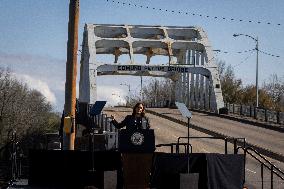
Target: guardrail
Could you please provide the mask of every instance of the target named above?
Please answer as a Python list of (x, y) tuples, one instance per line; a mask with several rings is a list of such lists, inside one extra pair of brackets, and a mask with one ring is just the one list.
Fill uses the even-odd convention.
[(254, 106), (241, 105), (225, 103), (225, 107), (227, 108), (229, 113), (235, 114), (243, 116), (251, 117), (257, 120), (279, 124), (284, 124), (284, 112), (273, 111), (271, 110), (261, 108), (253, 107)]
[[(262, 189), (264, 188), (264, 168), (267, 168), (270, 172), (270, 185), (271, 189), (273, 189), (274, 185), (274, 176), (276, 176), (282, 180), (284, 181), (284, 172), (281, 170), (268, 160), (261, 154), (257, 151), (251, 147), (247, 147), (245, 138), (241, 138), (221, 137), (189, 137), (190, 140), (191, 139), (207, 139), (220, 140), (224, 140), (224, 153), (228, 155), (228, 147), (227, 143), (230, 141), (234, 144), (233, 148), (233, 152), (234, 154), (238, 154), (238, 153), (241, 148), (244, 152), (244, 157), (245, 155), (244, 162), (244, 175), (243, 182), (245, 185), (246, 177), (246, 173), (245, 169), (246, 165), (246, 161), (247, 155), (249, 155), (258, 162), (260, 163), (261, 173), (261, 183)], [(171, 153), (173, 153), (174, 146), (176, 146), (176, 153), (179, 153), (179, 146), (182, 145), (186, 145), (186, 143), (180, 143), (181, 138), (182, 139), (187, 139), (188, 137), (179, 137), (177, 143), (172, 143), (167, 145), (165, 144), (160, 145), (159, 147), (162, 146), (170, 146), (171, 148)], [(191, 148), (191, 152), (192, 151), (192, 147), (190, 144)]]
[[(171, 151), (171, 153), (176, 153), (180, 153), (180, 146), (183, 146), (184, 149), (184, 153), (189, 153), (189, 149), (190, 149), (190, 153), (192, 153), (192, 145), (187, 143), (168, 143), (166, 144), (157, 144), (156, 146), (157, 148), (162, 147), (170, 147)], [(175, 152), (174, 151), (175, 148)]]
[[(225, 103), (225, 108), (227, 108), (228, 112), (229, 113), (253, 118), (260, 121), (284, 125), (284, 112), (274, 111), (267, 109), (254, 107), (254, 106), (241, 105)], [(169, 102), (170, 101), (162, 101), (158, 102), (154, 102), (144, 104), (149, 108), (160, 108), (171, 107), (175, 107), (175, 105), (174, 104)], [(202, 108), (201, 111), (205, 111)]]
[[(261, 181), (262, 189), (264, 188), (264, 172), (263, 172), (264, 167), (267, 168), (270, 172), (270, 188), (273, 189), (274, 185), (274, 176), (276, 176), (282, 180), (284, 181), (284, 172), (281, 170), (268, 160), (261, 154), (252, 148), (250, 147), (245, 147), (245, 148), (240, 146), (240, 147), (237, 148), (237, 153), (239, 149), (242, 149), (244, 151), (245, 159), (246, 161), (247, 154), (248, 154), (261, 164)], [(246, 177), (245, 179), (244, 177), (244, 183), (245, 181)], [(245, 177), (245, 174), (244, 175)]]
[(167, 100), (168, 101), (163, 101), (155, 102), (145, 103), (145, 106), (151, 108), (155, 108), (153, 107), (157, 108), (170, 107), (175, 106), (174, 104), (169, 104), (171, 103)]
[[(188, 138), (192, 140), (193, 139), (201, 139), (218, 140), (223, 140), (224, 142), (224, 153), (227, 154), (228, 154), (228, 142), (229, 142), (233, 143), (234, 147), (232, 148), (234, 148), (233, 152), (235, 153), (233, 154), (237, 154), (237, 149), (238, 145), (243, 145), (241, 146), (246, 147), (246, 140), (245, 138), (241, 138), (225, 137), (190, 137)], [(188, 137), (178, 137), (177, 143), (179, 144), (181, 139), (187, 139)]]
[(101, 132), (106, 131), (113, 132), (117, 132), (117, 129), (113, 126), (111, 122), (111, 118), (106, 115), (108, 114), (101, 114), (94, 116), (93, 119), (95, 125)]

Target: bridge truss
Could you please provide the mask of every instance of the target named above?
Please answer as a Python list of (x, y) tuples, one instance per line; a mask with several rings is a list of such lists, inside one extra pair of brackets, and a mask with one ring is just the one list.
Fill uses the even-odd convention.
[[(101, 75), (128, 75), (162, 77), (170, 78), (175, 84), (175, 101), (183, 102), (190, 108), (208, 110), (216, 112), (224, 106), (218, 70), (214, 59), (213, 52), (208, 40), (206, 33), (199, 27), (154, 26), (136, 25), (127, 25), (85, 24), (82, 49), (80, 73), (79, 94), (79, 101), (83, 102), (94, 103), (97, 97), (97, 89), (96, 78)], [(103, 63), (96, 60), (98, 55), (113, 55), (113, 63)], [(159, 55), (168, 57), (168, 61), (155, 64), (151, 64), (151, 57)], [(129, 61), (123, 64), (118, 62), (120, 55), (129, 55)], [(142, 63), (134, 59), (137, 54), (146, 56), (146, 61)]]

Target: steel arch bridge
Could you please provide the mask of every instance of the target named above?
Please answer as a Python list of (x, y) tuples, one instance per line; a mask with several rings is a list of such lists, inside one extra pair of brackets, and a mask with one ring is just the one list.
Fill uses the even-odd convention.
[[(175, 101), (183, 102), (190, 108), (208, 110), (216, 112), (224, 106), (218, 70), (209, 41), (205, 32), (202, 28), (198, 27), (157, 26), (135, 25), (118, 25), (96, 24), (86, 24), (84, 30), (81, 59), (80, 64), (79, 101), (90, 103), (95, 103), (97, 96), (97, 89), (96, 78), (101, 75), (129, 75), (161, 77), (171, 78), (175, 85)], [(114, 63), (103, 63), (96, 60), (97, 55), (113, 55)], [(168, 61), (155, 64), (151, 64), (151, 57), (159, 55), (168, 57)], [(123, 64), (117, 63), (120, 55), (129, 55), (129, 61)], [(146, 61), (141, 64), (134, 59), (137, 54), (146, 56)]]

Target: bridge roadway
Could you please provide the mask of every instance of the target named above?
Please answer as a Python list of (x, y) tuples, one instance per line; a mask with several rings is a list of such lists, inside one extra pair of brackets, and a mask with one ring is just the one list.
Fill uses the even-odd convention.
[[(276, 153), (284, 157), (284, 133), (268, 129), (263, 128), (256, 126), (226, 119), (204, 113), (197, 112), (193, 112), (193, 117), (191, 120), (191, 124), (208, 130), (228, 136), (235, 137), (235, 138), (242, 137), (246, 138), (247, 143), (255, 145), (268, 150)], [(179, 109), (159, 108), (153, 108), (148, 110), (158, 113), (162, 115), (166, 115), (166, 117), (174, 118), (182, 121), (187, 122), (186, 118), (182, 117), (178, 110)]]
[[(191, 120), (191, 124), (200, 127), (232, 137), (242, 137), (246, 138), (247, 142), (275, 152), (283, 155), (284, 149), (284, 133), (279, 132), (250, 125), (202, 113), (193, 112), (193, 117)], [(177, 142), (177, 138), (181, 136), (187, 136), (187, 129), (185, 126), (173, 121), (160, 117), (161, 116), (168, 117), (187, 122), (187, 119), (182, 117), (182, 116), (177, 109), (159, 108), (149, 108), (147, 115), (149, 118), (151, 123), (151, 127), (155, 130), (156, 144)], [(192, 144), (194, 153), (224, 153), (224, 142), (220, 140), (213, 140), (203, 139), (201, 140), (191, 140), (190, 143)], [(247, 158), (246, 169), (246, 185), (250, 188), (261, 188), (260, 164), (251, 158)], [(116, 107), (114, 108), (105, 108), (103, 112), (109, 115), (114, 114), (117, 120), (120, 121), (127, 115), (132, 113), (132, 109), (120, 107)], [(270, 172), (264, 168), (264, 188), (270, 188)], [(284, 189), (284, 182), (274, 176), (274, 188)], [(190, 131), (190, 136), (211, 136), (191, 128)], [(270, 158), (267, 158), (283, 171), (284, 169), (284, 163)], [(156, 151), (164, 151), (169, 152), (170, 148), (165, 147), (156, 149)], [(228, 144), (229, 153), (233, 153), (233, 144)]]

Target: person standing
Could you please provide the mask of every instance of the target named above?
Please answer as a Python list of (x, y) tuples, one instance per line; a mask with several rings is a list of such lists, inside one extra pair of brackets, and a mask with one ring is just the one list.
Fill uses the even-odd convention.
[(145, 107), (143, 103), (139, 102), (133, 107), (133, 111), (131, 115), (127, 115), (121, 123), (120, 121), (120, 123), (116, 121), (114, 115), (111, 115), (112, 123), (115, 127), (119, 129), (125, 127), (126, 127), (126, 130), (133, 131), (143, 129), (148, 129), (150, 128), (150, 124), (149, 120), (145, 115)]
[[(151, 167), (152, 163), (152, 159), (153, 153), (132, 153), (124, 152), (121, 154), (122, 168), (123, 169), (119, 169), (118, 172), (119, 181), (118, 188), (134, 189), (141, 188), (149, 188), (150, 176)], [(127, 115), (120, 123), (115, 120), (114, 115), (111, 115), (111, 123), (118, 129), (122, 129), (120, 128), (126, 127), (126, 132), (133, 133), (140, 130), (146, 129), (150, 129), (150, 124), (149, 120), (145, 115), (145, 107), (143, 103), (139, 102), (133, 107), (133, 111), (131, 115)], [(137, 162), (143, 163), (143, 166), (137, 163)], [(135, 170), (136, 175), (133, 174), (133, 170)]]

